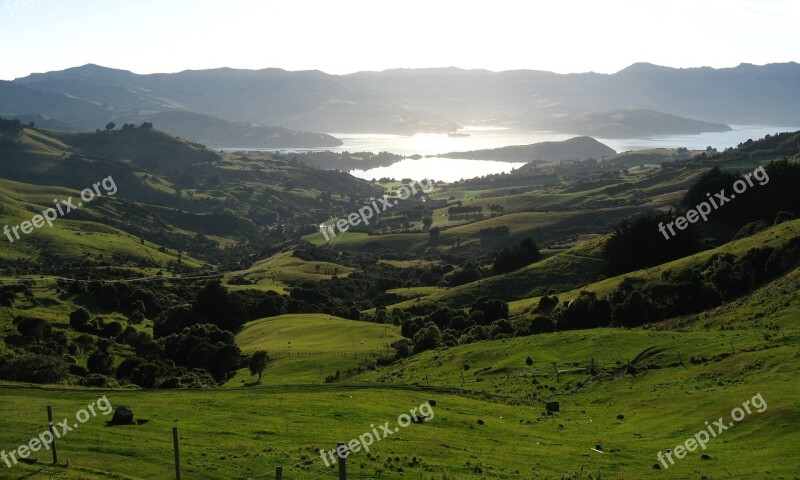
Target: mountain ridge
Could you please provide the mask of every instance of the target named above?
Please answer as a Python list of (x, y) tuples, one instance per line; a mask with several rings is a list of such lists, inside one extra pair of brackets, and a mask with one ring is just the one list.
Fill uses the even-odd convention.
[[(101, 111), (84, 112), (88, 116), (110, 116), (115, 112), (188, 110), (229, 121), (259, 125), (278, 125), (295, 130), (325, 132), (410, 134), (422, 132), (450, 132), (462, 125), (493, 121), (517, 128), (528, 128), (537, 121), (536, 127), (573, 134), (586, 134), (577, 115), (591, 113), (597, 115), (627, 109), (644, 109), (683, 118), (679, 129), (666, 122), (657, 128), (640, 132), (621, 131), (622, 136), (697, 133), (697, 124), (701, 131), (720, 131), (720, 124), (800, 124), (800, 95), (793, 86), (800, 82), (800, 66), (794, 62), (759, 66), (742, 65), (726, 69), (700, 68), (680, 69), (640, 63), (611, 74), (586, 73), (568, 74), (528, 70), (495, 72), (454, 68), (402, 69), (334, 75), (315, 70), (291, 71), (275, 68), (252, 70), (227, 68), (141, 75), (94, 65), (30, 75), (8, 83), (41, 92), (72, 94), (86, 102), (73, 107)], [(55, 112), (16, 108), (14, 112), (38, 113), (74, 124)], [(604, 120), (602, 132), (613, 122)], [(101, 107), (108, 102), (111, 113)], [(714, 123), (711, 127), (697, 122)], [(0, 89), (0, 100), (6, 101)]]

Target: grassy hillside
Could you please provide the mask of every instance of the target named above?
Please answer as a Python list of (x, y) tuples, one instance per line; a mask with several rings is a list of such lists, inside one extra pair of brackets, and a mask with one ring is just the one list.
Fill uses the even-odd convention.
[[(373, 362), (376, 357), (394, 351), (388, 346), (401, 338), (398, 327), (353, 321), (322, 314), (296, 314), (268, 318), (248, 323), (237, 335), (236, 340), (243, 352), (249, 354), (257, 350), (266, 350), (273, 358), (264, 374), (263, 384), (271, 385), (322, 383), (326, 377), (340, 371), (340, 375), (346, 375), (348, 370), (354, 370)], [(239, 382), (252, 381), (254, 378), (246, 379), (250, 372), (240, 372), (239, 376), (228, 384), (239, 387)]]
[[(593, 292), (600, 296), (610, 293), (627, 277), (639, 278), (652, 280), (660, 278), (663, 272), (671, 270), (678, 270), (703, 264), (713, 255), (721, 253), (727, 253), (737, 256), (743, 256), (749, 249), (757, 247), (777, 246), (800, 234), (800, 220), (795, 220), (774, 226), (764, 231), (748, 237), (730, 242), (720, 247), (703, 251), (696, 254), (669, 262), (656, 267), (640, 270), (598, 281), (586, 286), (559, 293), (559, 298), (563, 301), (568, 301), (578, 296), (580, 290), (587, 290)], [(538, 303), (538, 298), (521, 299), (510, 304), (510, 310), (515, 313), (532, 308)]]
[(286, 293), (288, 285), (302, 281), (317, 281), (331, 278), (335, 275), (339, 277), (345, 277), (355, 269), (330, 262), (314, 261), (306, 261), (293, 256), (293, 251), (286, 251), (257, 262), (250, 268), (232, 273), (226, 276), (232, 289), (249, 289), (254, 288), (262, 290), (273, 290), (280, 293)]
[[(798, 471), (800, 341), (800, 271), (795, 250), (760, 251), (757, 263), (717, 261), (706, 273), (690, 272), (711, 300), (682, 310), (665, 300), (664, 312), (698, 312), (670, 318), (630, 309), (650, 323), (641, 328), (598, 328), (531, 335), (541, 295), (555, 293), (562, 304), (587, 289), (602, 298), (628, 278), (659, 281), (666, 272), (703, 265), (718, 252), (743, 258), (751, 248), (775, 247), (799, 236), (800, 222), (783, 213), (778, 224), (736, 241), (704, 239), (704, 251), (649, 268), (607, 278), (602, 253), (610, 230), (622, 217), (675, 205), (703, 172), (716, 165), (729, 170), (768, 161), (777, 149), (691, 157), (690, 152), (657, 151), (618, 156), (607, 161), (541, 164), (513, 173), (436, 186), (432, 195), (414, 197), (377, 219), (371, 229), (341, 234), (328, 246), (317, 232), (320, 223), (355, 211), (397, 184), (370, 184), (339, 172), (317, 170), (280, 156), (220, 154), (160, 132), (144, 129), (61, 135), (24, 127), (2, 144), (31, 183), (0, 179), (0, 222), (17, 224), (61, 198), (78, 195), (72, 186), (113, 174), (121, 194), (105, 197), (0, 250), (0, 374), (19, 383), (0, 381), (0, 450), (11, 451), (43, 430), (45, 406), (53, 405), (57, 419), (70, 416), (100, 395), (132, 409), (143, 425), (106, 427), (104, 418), (93, 418), (60, 440), (60, 465), (50, 466), (46, 451), (34, 454), (39, 463), (0, 467), (0, 478), (124, 479), (172, 477), (171, 427), (179, 426), (184, 478), (269, 478), (280, 464), (287, 480), (336, 477), (318, 455), (428, 401), (436, 415), (427, 423), (410, 425), (348, 459), (350, 478), (435, 480), (657, 478), (669, 479), (794, 478)], [(655, 458), (757, 395), (768, 404), (667, 469)], [(527, 237), (538, 242), (543, 259), (505, 274), (486, 276), (499, 251)], [(608, 318), (601, 325), (640, 324), (596, 309), (580, 314), (557, 306), (550, 314), (559, 329), (588, 327), (595, 318)], [(249, 355), (262, 349), (270, 355), (260, 383), (248, 369)], [(509, 302), (509, 321), (500, 302), (480, 302), (468, 316), (444, 307), (467, 307), (481, 296)], [(717, 288), (725, 272), (747, 287), (739, 290)], [(159, 271), (170, 281), (142, 284), (128, 276), (156, 276)], [(92, 281), (69, 284), (54, 279), (75, 275)], [(696, 283), (673, 290), (681, 301)], [(80, 305), (92, 318), (69, 317)], [(76, 385), (123, 385), (119, 388), (81, 388)], [(177, 275), (202, 269), (198, 279)], [(633, 294), (612, 308), (637, 301)], [(522, 245), (514, 254), (532, 256)]]
[[(126, 405), (149, 423), (141, 426), (105, 428), (100, 417), (80, 426), (59, 444), (61, 459), (69, 459), (69, 468), (16, 465), (7, 478), (166, 478), (172, 469), (170, 426), (179, 426), (184, 473), (189, 478), (252, 478), (270, 475), (276, 465), (285, 466), (285, 478), (334, 477), (334, 470), (325, 468), (318, 451), (371, 430), (369, 425), (389, 421), (427, 400), (437, 400), (432, 421), (407, 428), (347, 459), (351, 476), (386, 478), (500, 478), (541, 479), (603, 477), (686, 479), (695, 478), (791, 478), (798, 467), (793, 445), (800, 441), (796, 378), (800, 361), (795, 353), (799, 338), (796, 324), (787, 330), (787, 339), (764, 339), (766, 329), (743, 320), (732, 330), (687, 331), (598, 330), (549, 334), (427, 352), (394, 366), (356, 377), (352, 384), (271, 386), (215, 391), (96, 391), (0, 387), (0, 405), (9, 417), (0, 434), (0, 445), (15, 446), (42, 430), (45, 405), (53, 405), (57, 417), (69, 415), (104, 393), (114, 405)], [(730, 411), (760, 393), (768, 409), (750, 415), (708, 443), (706, 451), (690, 453), (667, 470), (654, 468), (657, 453), (675, 447), (719, 417), (729, 418)], [(306, 348), (315, 348), (308, 331), (292, 330), (287, 318), (262, 320), (249, 326), (272, 338), (275, 345), (290, 337)], [(762, 312), (797, 317), (800, 303), (777, 297), (767, 302), (760, 292), (739, 308), (746, 315)], [(560, 412), (545, 416), (544, 401), (560, 401)], [(333, 329), (332, 344), (343, 343), (342, 330)], [(595, 358), (597, 375), (583, 370)], [(554, 360), (561, 374), (558, 382), (551, 367)], [(621, 373), (630, 359), (635, 369)], [(525, 365), (525, 356), (531, 356), (533, 365)], [(34, 455), (45, 463), (47, 455)]]
[[(11, 260), (57, 257), (67, 261), (74, 261), (89, 258), (114, 260), (116, 264), (163, 266), (178, 259), (177, 252), (161, 252), (157, 245), (101, 223), (101, 219), (109, 203), (119, 205), (113, 197), (97, 198), (94, 203), (55, 220), (52, 227), (46, 225), (28, 235), (22, 235), (11, 244), (4, 234), (2, 240), (4, 246), (0, 251), (0, 258)], [(30, 221), (33, 216), (52, 206), (52, 199), (79, 198), (79, 192), (61, 187), (43, 187), (0, 179), (0, 225), (16, 226), (25, 221)], [(201, 263), (188, 257), (184, 263), (190, 267), (199, 267)]]
[(140, 128), (129, 130), (102, 131), (95, 133), (73, 133), (49, 132), (52, 136), (78, 148), (87, 155), (123, 160), (131, 163), (136, 166), (155, 172), (170, 172), (199, 163), (217, 161), (222, 158), (216, 153), (207, 149), (201, 145), (194, 144), (157, 130)]

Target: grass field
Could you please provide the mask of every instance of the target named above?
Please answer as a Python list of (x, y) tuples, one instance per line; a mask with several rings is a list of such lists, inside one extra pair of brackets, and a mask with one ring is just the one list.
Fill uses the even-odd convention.
[[(76, 388), (0, 385), (0, 410), (4, 415), (0, 447), (8, 451), (36, 436), (45, 426), (45, 407), (52, 404), (57, 419), (68, 417), (103, 394), (115, 405), (126, 405), (148, 423), (139, 426), (105, 427), (105, 418), (93, 418), (59, 442), (60, 466), (18, 465), (2, 470), (0, 477), (41, 479), (172, 478), (171, 426), (179, 427), (184, 478), (269, 478), (277, 465), (284, 466), (284, 479), (336, 478), (334, 470), (326, 468), (318, 452), (358, 436), (429, 400), (436, 400), (435, 415), (429, 422), (404, 428), (347, 460), (352, 478), (466, 479), (693, 478), (795, 478), (800, 460), (793, 447), (800, 441), (800, 388), (795, 380), (800, 371), (800, 328), (795, 320), (800, 312), (800, 298), (787, 299), (781, 292), (798, 290), (800, 271), (796, 270), (734, 305), (684, 320), (678, 329), (601, 329), (558, 333), (478, 343), (426, 352), (394, 365), (331, 384), (320, 384), (320, 375), (350, 359), (324, 356), (343, 350), (361, 355), (380, 350), (387, 338), (399, 338), (395, 329), (321, 315), (289, 315), (251, 322), (236, 338), (246, 353), (262, 347), (278, 354), (289, 349), (319, 356), (276, 358), (267, 370), (262, 385), (235, 389), (237, 377), (226, 389), (206, 391), (89, 390)], [(720, 416), (728, 420), (731, 410), (760, 393), (768, 409), (752, 413), (709, 442), (704, 452), (693, 452), (666, 469), (655, 469), (656, 455), (680, 444)], [(560, 401), (560, 411), (546, 416), (544, 402)], [(48, 452), (38, 452), (33, 456), (46, 465)], [(631, 360), (637, 374), (621, 374)], [(586, 371), (594, 358), (596, 375)], [(295, 378), (304, 379), (300, 384), (286, 385)], [(242, 371), (241, 381), (254, 379)]]
[[(360, 322), (322, 314), (291, 314), (259, 320), (246, 324), (236, 337), (237, 343), (246, 354), (259, 350), (265, 350), (275, 358), (268, 366), (261, 383), (272, 385), (303, 383), (322, 383), (327, 376), (334, 375), (338, 371), (345, 376), (348, 370), (355, 370), (374, 360), (376, 356), (390, 352), (390, 345), (401, 337), (397, 326)], [(227, 385), (236, 386), (255, 380), (244, 370)]]
[[(412, 425), (348, 459), (351, 478), (467, 479), (652, 478), (794, 478), (800, 460), (793, 448), (800, 439), (796, 426), (800, 420), (796, 378), (799, 362), (796, 342), (744, 352), (746, 346), (765, 346), (754, 332), (685, 334), (602, 330), (543, 335), (508, 341), (496, 341), (428, 353), (398, 366), (405, 376), (384, 385), (363, 383), (382, 373), (372, 372), (341, 385), (264, 386), (210, 391), (89, 391), (76, 389), (0, 387), (0, 407), (4, 413), (4, 427), (0, 432), (0, 445), (11, 449), (39, 433), (45, 426), (45, 405), (52, 405), (58, 418), (68, 417), (102, 394), (115, 405), (126, 405), (148, 424), (106, 428), (101, 417), (89, 421), (63, 439), (58, 450), (68, 468), (19, 465), (4, 471), (4, 478), (62, 478), (66, 479), (135, 478), (171, 478), (171, 426), (179, 426), (184, 478), (269, 478), (277, 464), (285, 467), (284, 479), (336, 478), (334, 469), (326, 469), (318, 455), (321, 448), (332, 449), (337, 441), (347, 441), (388, 420), (394, 426), (396, 417), (428, 400), (436, 400), (435, 417), (423, 425)], [(755, 412), (708, 444), (705, 461), (697, 451), (667, 469), (654, 470), (657, 452), (672, 448), (705, 427), (704, 422), (728, 417), (730, 411), (760, 393), (769, 408), (762, 413)], [(605, 370), (653, 345), (668, 348), (653, 360), (655, 366), (616, 379)], [(676, 350), (711, 357), (725, 351), (733, 338), (741, 353), (698, 365), (663, 367)], [(546, 370), (551, 360), (573, 359), (584, 366), (593, 355), (602, 374), (594, 379), (565, 362), (560, 383), (551, 374), (525, 375), (526, 371)], [(546, 416), (543, 401), (560, 400), (560, 412)], [(463, 392), (457, 374), (465, 361), (471, 364)], [(535, 358), (532, 368), (523, 363), (526, 353)], [(46, 453), (34, 456), (47, 463)], [(430, 387), (421, 380), (428, 373)], [(488, 366), (482, 375), (473, 373)]]

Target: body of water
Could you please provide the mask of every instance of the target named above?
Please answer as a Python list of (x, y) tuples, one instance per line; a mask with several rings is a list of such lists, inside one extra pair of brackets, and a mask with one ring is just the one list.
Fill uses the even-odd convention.
[[(423, 133), (412, 135), (330, 133), (343, 141), (343, 146), (323, 149), (338, 152), (351, 152), (368, 151), (376, 153), (385, 151), (406, 156), (417, 155), (432, 155), (455, 152), (496, 148), (513, 145), (524, 145), (547, 141), (562, 141), (578, 135), (541, 131), (520, 132), (498, 127), (475, 127), (465, 127), (459, 132), (469, 136), (451, 136), (447, 134), (427, 134)], [(423, 158), (419, 160), (406, 159), (390, 166), (365, 170), (354, 170), (349, 173), (359, 178), (370, 179), (384, 177), (422, 179), (427, 178), (446, 181), (453, 181), (490, 174), (505, 173), (524, 164), (519, 163), (477, 160), (434, 158)], [(780, 132), (800, 130), (800, 127), (772, 126), (731, 125), (733, 131), (723, 132), (709, 132), (696, 135), (673, 135), (644, 138), (606, 139), (597, 137), (597, 140), (620, 152), (645, 149), (685, 147), (691, 149), (704, 149), (709, 146), (720, 150), (735, 146), (750, 139), (754, 140)], [(291, 151), (309, 150), (300, 148)], [(266, 151), (275, 151), (275, 149), (262, 149)]]
[[(332, 134), (344, 142), (336, 151), (387, 151), (404, 155), (433, 155), (443, 153), (496, 148), (511, 145), (524, 145), (547, 141), (562, 141), (577, 135), (548, 132), (515, 132), (499, 128), (485, 128), (473, 127), (462, 130), (469, 137), (452, 137), (445, 134), (419, 134), (411, 136)], [(419, 179), (428, 178), (450, 182), (489, 174), (506, 173), (525, 164), (482, 160), (431, 158), (424, 158), (419, 160), (406, 159), (392, 165), (368, 170), (354, 170), (350, 172), (354, 176), (366, 179), (386, 177)], [(754, 140), (780, 132), (800, 130), (800, 127), (731, 125), (733, 130), (726, 132), (709, 132), (696, 135), (674, 135), (645, 138), (605, 139), (600, 137), (596, 139), (619, 152), (648, 149), (685, 147), (691, 149), (705, 149), (710, 146), (719, 150), (735, 146), (750, 139)]]

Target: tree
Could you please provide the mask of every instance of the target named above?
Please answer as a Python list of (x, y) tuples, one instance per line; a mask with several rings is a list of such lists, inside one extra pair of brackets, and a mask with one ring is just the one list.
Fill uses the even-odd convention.
[(129, 323), (136, 324), (142, 323), (145, 319), (145, 317), (143, 313), (139, 310), (134, 310), (131, 314), (128, 319)]
[(438, 244), (440, 236), (440, 229), (439, 227), (435, 227), (429, 230), (429, 244), (434, 245)]
[(555, 332), (555, 326), (550, 318), (546, 316), (542, 315), (537, 315), (530, 323), (529, 328), (529, 332), (533, 334)]
[(40, 340), (49, 336), (53, 329), (47, 321), (39, 318), (31, 317), (23, 317), (19, 316), (14, 320), (17, 325), (17, 329), (22, 336), (31, 339)]
[(87, 360), (87, 366), (90, 372), (105, 375), (112, 375), (113, 373), (114, 356), (111, 355), (107, 352), (99, 348), (89, 356)]
[(110, 122), (106, 124), (105, 129), (108, 131), (113, 130), (116, 126), (114, 122)]
[(414, 352), (417, 353), (436, 348), (442, 344), (442, 335), (440, 329), (432, 322), (430, 322), (413, 336), (414, 347)]
[(252, 355), (249, 360), (249, 368), (251, 375), (259, 374), (258, 382), (260, 383), (262, 379), (263, 373), (266, 368), (269, 358), (268, 353), (262, 350), (258, 350)]
[(235, 332), (248, 320), (243, 304), (236, 298), (231, 296), (218, 280), (212, 280), (199, 293), (197, 299), (192, 306), (190, 317), (192, 323), (208, 323), (216, 325), (222, 329)]
[(84, 307), (79, 307), (78, 309), (70, 313), (69, 317), (70, 321), (70, 325), (74, 330), (79, 331), (83, 331), (86, 325), (91, 318), (90, 314)]

